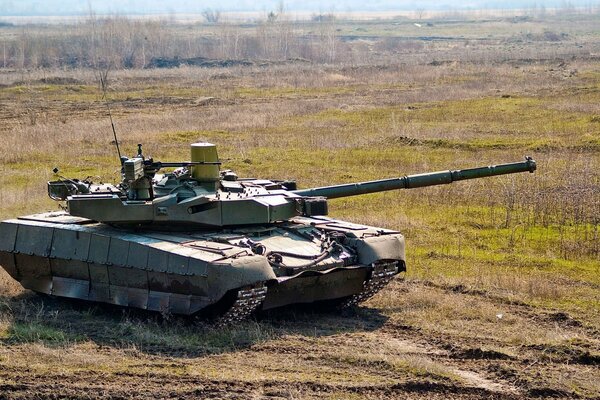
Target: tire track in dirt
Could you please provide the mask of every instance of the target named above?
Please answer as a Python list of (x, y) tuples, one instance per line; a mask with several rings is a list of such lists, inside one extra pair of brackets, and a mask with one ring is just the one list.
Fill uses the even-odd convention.
[[(441, 344), (441, 340), (430, 341), (423, 335), (417, 333), (417, 338), (413, 337), (414, 333), (410, 330), (405, 330), (395, 331), (392, 327), (384, 326), (385, 334), (379, 335), (385, 344), (393, 344), (398, 351), (409, 356), (418, 356), (435, 365), (439, 366), (443, 369), (460, 378), (463, 382), (464, 387), (481, 389), (491, 393), (507, 396), (518, 396), (523, 393), (519, 388), (508, 381), (500, 378), (498, 376), (482, 373), (482, 369), (477, 368), (477, 372), (472, 369), (464, 369), (463, 363), (459, 363), (453, 353), (447, 349), (448, 344)], [(397, 337), (400, 331), (401, 338)]]
[[(565, 313), (536, 308), (525, 303), (515, 302), (484, 292), (432, 284), (428, 282), (410, 282), (411, 286), (415, 285), (461, 296), (474, 296), (488, 302), (508, 307), (507, 313), (511, 313), (536, 326), (553, 330), (558, 326), (563, 331), (576, 338), (567, 345), (540, 344), (524, 345), (515, 345), (514, 355), (490, 349), (506, 347), (508, 343), (485, 335), (470, 335), (465, 331), (465, 336), (452, 332), (428, 330), (399, 321), (388, 321), (380, 330), (389, 337), (384, 341), (391, 344), (394, 340), (405, 343), (405, 348), (410, 349), (447, 369), (464, 380), (466, 385), (479, 388), (509, 396), (526, 397), (552, 397), (577, 398), (582, 397), (579, 393), (569, 389), (555, 386), (552, 376), (558, 379), (571, 373), (568, 368), (575, 369), (593, 375), (594, 371), (600, 372), (600, 344), (597, 339), (596, 332)], [(596, 397), (588, 392), (583, 397), (600, 398), (600, 393), (596, 393)], [(550, 378), (544, 375), (550, 373)]]
[(97, 377), (87, 374), (67, 377), (59, 375), (41, 377), (21, 377), (12, 382), (0, 382), (0, 398), (13, 399), (64, 398), (92, 398), (113, 399), (130, 398), (133, 392), (136, 398), (176, 398), (180, 399), (197, 398), (247, 399), (266, 398), (290, 398), (290, 394), (296, 393), (313, 398), (320, 398), (324, 395), (343, 394), (352, 394), (367, 398), (446, 398), (450, 396), (458, 399), (479, 398), (502, 399), (512, 399), (516, 397), (476, 387), (462, 387), (450, 384), (421, 380), (411, 380), (406, 382), (384, 385), (371, 385), (367, 386), (355, 385), (342, 386), (311, 382), (284, 382), (268, 380), (254, 382), (209, 380), (192, 377), (184, 377), (173, 380), (152, 377), (146, 378), (138, 376), (126, 377), (120, 376), (116, 379), (108, 379), (101, 384), (97, 383)]

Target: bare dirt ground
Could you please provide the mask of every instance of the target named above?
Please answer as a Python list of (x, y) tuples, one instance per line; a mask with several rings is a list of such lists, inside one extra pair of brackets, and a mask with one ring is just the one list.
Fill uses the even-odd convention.
[[(396, 280), (386, 291), (352, 313), (343, 316), (311, 310), (289, 309), (262, 315), (259, 322), (248, 322), (239, 327), (219, 330), (200, 323), (191, 324), (186, 320), (160, 320), (155, 316), (129, 312), (113, 307), (98, 307), (61, 301), (50, 301), (25, 293), (10, 297), (1, 304), (15, 312), (11, 338), (3, 340), (0, 350), (0, 390), (4, 398), (243, 398), (498, 398), (576, 398), (586, 394), (593, 397), (600, 360), (600, 335), (597, 331), (563, 313), (547, 312), (483, 293), (473, 293), (454, 287), (439, 287), (428, 282)], [(449, 315), (448, 320), (431, 325), (418, 317), (441, 305), (452, 307), (463, 317)], [(522, 344), (520, 335), (567, 339), (569, 344)], [(479, 309), (490, 313), (484, 323), (465, 309)], [(3, 287), (14, 287), (4, 278)], [(514, 326), (523, 327), (523, 331), (515, 333)]]

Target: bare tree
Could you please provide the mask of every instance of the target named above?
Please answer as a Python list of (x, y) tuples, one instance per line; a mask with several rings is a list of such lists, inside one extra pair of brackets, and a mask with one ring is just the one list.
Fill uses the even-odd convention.
[(202, 13), (202, 15), (208, 23), (212, 24), (216, 24), (219, 22), (220, 18), (220, 11), (207, 8)]
[(418, 20), (422, 20), (424, 16), (425, 12), (425, 9), (423, 8), (418, 8), (415, 10)]
[(277, 28), (277, 34), (278, 42), (277, 46), (280, 58), (284, 60), (289, 57), (289, 49), (290, 41), (292, 34), (292, 27), (290, 21), (289, 21), (285, 11), (285, 6), (283, 1), (281, 1), (278, 6), (277, 15), (276, 13), (278, 19), (276, 24)]
[(231, 58), (236, 59), (240, 58), (240, 47), (241, 49), (240, 41), (242, 37), (242, 34), (239, 27), (228, 23), (221, 23), (218, 30), (219, 46), (220, 51), (218, 56), (222, 58)]
[(337, 40), (336, 21), (334, 13), (325, 14), (321, 14), (315, 17), (313, 15), (313, 21), (319, 22), (319, 29), (320, 49), (322, 61), (332, 63), (336, 61)]

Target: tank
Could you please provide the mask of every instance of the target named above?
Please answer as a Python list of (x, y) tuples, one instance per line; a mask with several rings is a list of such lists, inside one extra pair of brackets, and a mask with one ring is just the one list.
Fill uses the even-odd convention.
[[(243, 320), (256, 312), (299, 303), (333, 302), (343, 309), (369, 299), (406, 268), (404, 236), (398, 231), (327, 218), (327, 199), (393, 190), (418, 188), (498, 175), (536, 171), (536, 162), (529, 157), (520, 162), (460, 170), (450, 170), (365, 182), (305, 189), (298, 189), (294, 181), (240, 178), (232, 170), (221, 170), (216, 146), (209, 143), (191, 144), (191, 160), (184, 162), (160, 162), (144, 156), (141, 144), (134, 158), (121, 157), (121, 182), (115, 185), (60, 177), (48, 183), (48, 193), (51, 198), (64, 204), (61, 211), (30, 215), (0, 222), (0, 265), (25, 288), (43, 294), (137, 308), (168, 314), (194, 315), (205, 313), (218, 316), (218, 323), (224, 325)], [(170, 172), (158, 173), (166, 168), (176, 168)]]

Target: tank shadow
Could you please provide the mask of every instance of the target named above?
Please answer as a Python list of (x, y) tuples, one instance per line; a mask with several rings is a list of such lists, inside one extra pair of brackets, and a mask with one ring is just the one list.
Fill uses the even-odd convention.
[(69, 347), (81, 342), (92, 342), (101, 347), (133, 348), (146, 354), (196, 358), (207, 355), (234, 352), (289, 335), (301, 335), (313, 337), (320, 337), (344, 333), (376, 330), (386, 322), (387, 318), (375, 309), (360, 307), (342, 313), (329, 307), (296, 306), (283, 308), (261, 313), (254, 319), (231, 327), (219, 328), (207, 321), (191, 317), (165, 316), (157, 313), (77, 300), (61, 299), (26, 292), (17, 296), (0, 296), (0, 318), (9, 321), (7, 332), (0, 340), (0, 344), (40, 343), (52, 347)]

